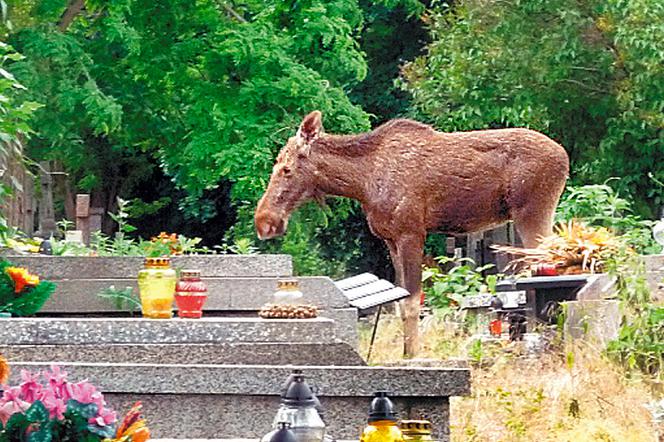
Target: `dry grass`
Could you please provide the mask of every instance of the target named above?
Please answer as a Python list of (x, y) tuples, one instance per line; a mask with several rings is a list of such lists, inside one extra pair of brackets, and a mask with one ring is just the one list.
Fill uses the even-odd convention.
[[(618, 442), (655, 442), (655, 430), (645, 405), (656, 397), (643, 382), (626, 380), (618, 368), (603, 358), (598, 350), (586, 348), (567, 352), (555, 350), (528, 356), (519, 351), (519, 344), (494, 348), (489, 357), (492, 363), (472, 368), (472, 396), (452, 399), (452, 441), (495, 442), (591, 441)], [(468, 356), (468, 339), (448, 324), (435, 320), (423, 327), (423, 351), (420, 357), (438, 359)], [(401, 321), (393, 316), (385, 316), (379, 326), (372, 364), (397, 363), (401, 360)], [(365, 355), (370, 335), (368, 330), (362, 332), (362, 348)], [(489, 353), (484, 347), (483, 354)]]

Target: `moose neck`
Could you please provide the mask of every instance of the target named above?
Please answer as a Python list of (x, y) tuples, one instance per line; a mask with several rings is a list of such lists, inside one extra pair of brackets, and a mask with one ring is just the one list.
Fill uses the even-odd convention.
[(332, 135), (323, 135), (316, 143), (312, 150), (311, 158), (318, 172), (318, 189), (326, 194), (352, 198), (363, 202), (366, 194), (367, 180), (367, 175), (371, 168), (369, 154), (372, 147), (367, 143), (366, 134), (352, 136)]

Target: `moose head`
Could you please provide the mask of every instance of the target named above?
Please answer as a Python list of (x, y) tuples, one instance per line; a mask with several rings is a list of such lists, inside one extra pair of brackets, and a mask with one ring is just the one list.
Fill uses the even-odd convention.
[(290, 214), (303, 203), (312, 199), (322, 202), (324, 196), (317, 186), (317, 177), (318, 173), (314, 164), (310, 159), (312, 146), (323, 132), (322, 121), (322, 115), (318, 110), (307, 115), (302, 122), (295, 136), (291, 137), (280, 152), (275, 163), (267, 190), (259, 202), (255, 212), (255, 224), (257, 233), (260, 239), (268, 239), (283, 235), (286, 230)]

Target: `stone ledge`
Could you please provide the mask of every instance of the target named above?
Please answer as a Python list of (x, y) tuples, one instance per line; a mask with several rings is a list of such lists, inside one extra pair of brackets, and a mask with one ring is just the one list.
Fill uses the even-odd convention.
[[(44, 306), (40, 313), (92, 313), (121, 312), (127, 310), (117, 308), (111, 300), (96, 296), (99, 292), (113, 285), (118, 290), (131, 286), (137, 293), (137, 280), (133, 279), (80, 279), (54, 280), (57, 285), (56, 291)], [(264, 304), (270, 301), (277, 288), (278, 278), (267, 277), (251, 278), (204, 278), (209, 296), (204, 307), (204, 311), (257, 311)], [(326, 277), (305, 277), (298, 278), (306, 302), (325, 308), (344, 308), (349, 307), (348, 301), (340, 290), (336, 287), (331, 279)]]
[[(44, 279), (87, 279), (110, 278), (135, 278), (142, 267), (144, 257), (93, 257), (28, 255), (5, 255), (4, 257), (16, 265), (26, 267), (32, 272), (37, 274)], [(203, 277), (282, 277), (292, 275), (292, 258), (288, 255), (184, 255), (172, 257), (172, 265), (176, 268), (193, 268), (201, 270)]]
[[(470, 371), (466, 368), (322, 366), (212, 365), (85, 363), (57, 363), (68, 372), (71, 379), (88, 379), (106, 393), (169, 394), (186, 394), (191, 393), (213, 395), (241, 395), (276, 396), (280, 394), (285, 380), (293, 368), (301, 368), (308, 380), (321, 397), (361, 397), (370, 398), (377, 389), (391, 391), (394, 398), (434, 398), (469, 395), (470, 391)], [(20, 382), (19, 375), (21, 369), (40, 370), (48, 367), (49, 363), (12, 362), (12, 383)]]
[(147, 319), (103, 318), (8, 318), (0, 319), (0, 344), (110, 344), (133, 343), (160, 344), (195, 343), (231, 343), (235, 342), (332, 343), (336, 341), (334, 320), (321, 317), (312, 319), (217, 318), (155, 320)]
[[(103, 396), (115, 410), (127, 410), (138, 400), (142, 401), (144, 414), (147, 418), (152, 435), (156, 438), (206, 439), (237, 438), (259, 438), (271, 430), (272, 421), (279, 405), (278, 396), (257, 396), (186, 394), (182, 395), (162, 394), (120, 394), (110, 393)], [(321, 403), (324, 409), (324, 417), (329, 435), (338, 440), (357, 438), (365, 424), (371, 399), (367, 397), (320, 397)], [(405, 419), (416, 419), (426, 416), (433, 422), (433, 438), (440, 442), (449, 442), (449, 398), (396, 398), (392, 397), (398, 416)]]
[(185, 364), (214, 364), (237, 365), (247, 364), (284, 365), (302, 365), (317, 364), (351, 366), (367, 365), (350, 344), (344, 343), (327, 343), (323, 344), (313, 343), (231, 343), (229, 344), (119, 344), (97, 345), (93, 344), (77, 345), (62, 344), (58, 345), (0, 345), (0, 353), (4, 355), (11, 361), (39, 362), (64, 361), (87, 363), (105, 360), (121, 363)]

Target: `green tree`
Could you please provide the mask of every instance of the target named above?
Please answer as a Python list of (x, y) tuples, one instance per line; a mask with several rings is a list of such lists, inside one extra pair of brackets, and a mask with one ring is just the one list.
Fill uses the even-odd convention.
[(637, 211), (651, 217), (655, 208), (664, 202), (664, 190), (648, 178), (649, 172), (661, 180), (664, 175), (664, 140), (661, 136), (664, 100), (664, 8), (658, 0), (577, 2), (569, 0), (516, 0), (484, 2), (465, 0), (449, 6), (445, 4), (434, 9), (430, 16), (431, 43), (426, 54), (406, 67), (404, 87), (412, 94), (414, 116), (430, 121), (443, 130), (464, 130), (512, 126), (527, 126), (546, 133), (563, 144), (570, 154), (576, 181), (597, 183), (615, 175), (624, 179), (614, 182), (635, 199)]
[[(366, 76), (366, 63), (357, 41), (363, 22), (362, 10), (355, 1), (249, 1), (241, 2), (170, 0), (29, 0), (8, 2), (10, 15), (15, 14), (12, 28), (7, 30), (11, 42), (29, 57), (16, 64), (16, 76), (30, 88), (26, 96), (45, 105), (34, 115), (39, 132), (28, 145), (34, 158), (56, 160), (71, 177), (72, 192), (85, 191), (112, 212), (117, 194), (127, 199), (150, 184), (158, 168), (173, 184), (168, 190), (186, 215), (204, 221), (214, 217), (213, 194), (227, 185), (238, 217), (232, 235), (253, 235), (251, 210), (267, 183), (274, 157), (307, 112), (317, 108), (324, 113), (328, 130), (345, 134), (369, 129), (368, 114), (350, 101), (346, 93)], [(338, 203), (342, 210), (332, 218), (317, 210), (305, 209), (299, 217), (311, 220), (286, 238), (296, 250), (318, 250), (316, 233), (324, 223), (341, 223), (348, 210), (348, 202)]]

